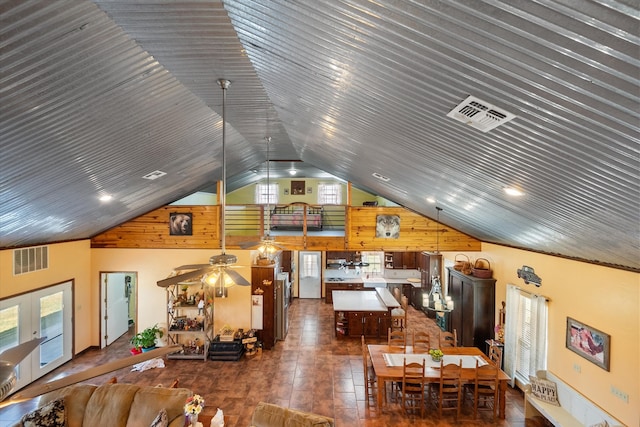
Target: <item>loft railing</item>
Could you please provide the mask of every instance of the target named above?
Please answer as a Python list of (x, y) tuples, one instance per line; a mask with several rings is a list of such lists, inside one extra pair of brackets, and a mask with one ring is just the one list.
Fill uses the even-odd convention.
[[(287, 205), (271, 205), (267, 212), (267, 205), (254, 204), (240, 205), (226, 205), (225, 218), (225, 228), (227, 236), (261, 236), (265, 234), (270, 226), (270, 234), (285, 235), (297, 235), (301, 233), (319, 232), (344, 233), (345, 228), (346, 206), (342, 205), (309, 205), (302, 203), (295, 203)], [(316, 216), (318, 212), (317, 208), (321, 208), (321, 227), (317, 227)], [(270, 216), (274, 211), (282, 213), (280, 218)], [(292, 209), (282, 209), (288, 206)], [(285, 216), (290, 214), (291, 218)]]

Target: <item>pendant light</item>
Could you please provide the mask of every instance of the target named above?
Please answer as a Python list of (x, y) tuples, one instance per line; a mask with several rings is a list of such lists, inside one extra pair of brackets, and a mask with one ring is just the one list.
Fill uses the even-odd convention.
[(261, 257), (268, 259), (270, 263), (274, 263), (274, 258), (281, 249), (275, 244), (275, 240), (270, 235), (270, 200), (271, 196), (270, 179), (270, 147), (271, 137), (265, 137), (267, 148), (267, 210), (266, 208), (267, 216), (267, 231), (261, 240), (261, 244), (257, 249)]
[(220, 219), (221, 223), (221, 246), (222, 254), (210, 257), (209, 264), (214, 268), (201, 279), (206, 284), (223, 288), (230, 287), (235, 285), (246, 286), (252, 286), (249, 282), (237, 272), (231, 268), (237, 263), (237, 256), (226, 253), (226, 248), (225, 241), (226, 237), (225, 224), (226, 196), (226, 114), (226, 92), (231, 83), (229, 80), (219, 78), (218, 83), (222, 89), (223, 98), (222, 99), (222, 183), (219, 197), (221, 209)]
[[(426, 306), (427, 310), (434, 311), (441, 317), (443, 317), (444, 313), (451, 312), (454, 308), (454, 304), (450, 296), (445, 296), (442, 287), (437, 260), (434, 269), (434, 273), (432, 276), (432, 285), (428, 295), (428, 303)], [(436, 206), (437, 214), (436, 246), (436, 253), (439, 254), (439, 237), (440, 229), (439, 214), (443, 209)]]

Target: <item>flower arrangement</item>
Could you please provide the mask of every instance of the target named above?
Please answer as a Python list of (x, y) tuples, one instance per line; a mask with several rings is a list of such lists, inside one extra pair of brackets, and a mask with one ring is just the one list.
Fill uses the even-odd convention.
[(186, 414), (193, 415), (197, 415), (201, 412), (205, 402), (201, 395), (195, 394), (187, 399), (184, 408)]
[(444, 355), (442, 351), (439, 349), (432, 349), (428, 351), (434, 361), (438, 361), (441, 360)]

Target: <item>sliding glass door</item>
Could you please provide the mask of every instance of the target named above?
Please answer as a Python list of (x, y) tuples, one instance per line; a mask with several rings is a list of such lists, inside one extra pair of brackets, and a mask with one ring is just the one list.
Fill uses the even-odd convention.
[(25, 359), (20, 364), (18, 368), (18, 379), (17, 388), (23, 387), (71, 359), (72, 347), (72, 282), (67, 282), (62, 284), (49, 287), (26, 294), (0, 301), (0, 352), (35, 338), (46, 337), (45, 341)]

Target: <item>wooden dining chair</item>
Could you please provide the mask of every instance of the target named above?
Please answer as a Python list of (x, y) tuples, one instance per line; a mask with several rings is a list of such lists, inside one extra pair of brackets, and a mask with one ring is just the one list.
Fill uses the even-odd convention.
[(462, 368), (461, 361), (457, 364), (450, 364), (444, 365), (444, 361), (441, 361), (439, 382), (437, 384), (438, 389), (437, 396), (437, 403), (439, 417), (442, 417), (443, 411), (448, 411), (455, 412), (456, 422), (460, 416), (462, 401), (462, 381), (461, 376)]
[(401, 308), (394, 308), (391, 312), (391, 329), (394, 331), (402, 331), (406, 329), (407, 315), (407, 311)]
[(425, 363), (424, 358), (421, 363), (414, 362), (408, 364), (405, 357), (403, 367), (403, 377), (398, 386), (398, 393), (401, 406), (406, 413), (410, 415), (417, 413), (419, 409), (421, 418), (423, 418), (425, 405), (424, 399), (425, 385)]
[(428, 332), (424, 331), (414, 331), (413, 336), (413, 353), (427, 353), (430, 349), (430, 336)]
[(474, 406), (474, 419), (477, 418), (478, 410), (492, 410), (493, 420), (496, 421), (498, 403), (499, 379), (498, 381), (499, 368), (497, 364), (490, 363), (480, 366), (477, 360), (474, 379), (474, 394), (473, 398)]
[(489, 359), (501, 369), (502, 365), (502, 359), (503, 351), (501, 347), (495, 345), (491, 345), (489, 349)]
[(439, 340), (439, 346), (440, 348), (449, 347), (457, 347), (457, 333), (455, 328), (452, 332), (444, 331), (440, 331)]
[(376, 380), (375, 373), (373, 369), (371, 358), (367, 347), (365, 341), (364, 335), (362, 335), (361, 338), (363, 361), (363, 369), (365, 392), (365, 398), (366, 406), (370, 406), (370, 401), (376, 402)]
[(390, 351), (397, 350), (404, 351), (406, 344), (406, 334), (407, 336), (406, 330), (402, 330), (398, 331), (391, 328), (388, 328), (388, 344)]

